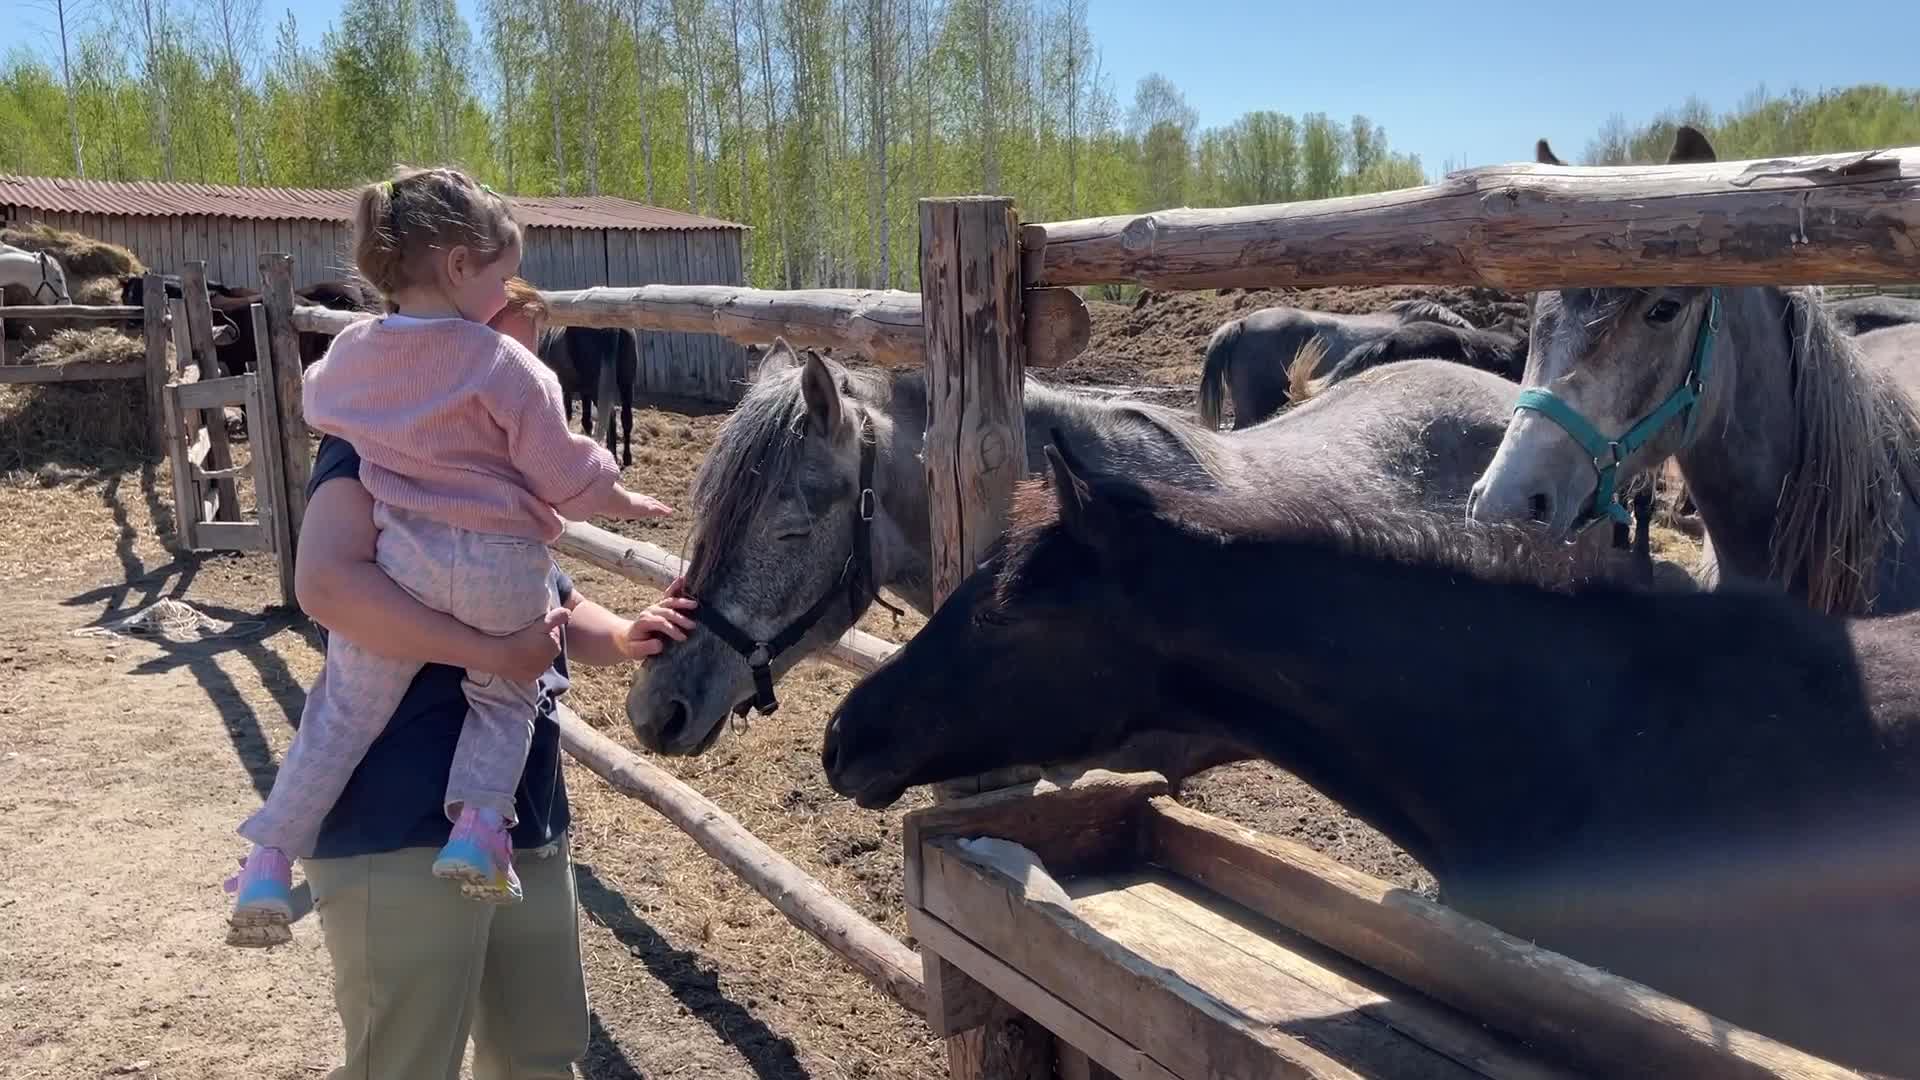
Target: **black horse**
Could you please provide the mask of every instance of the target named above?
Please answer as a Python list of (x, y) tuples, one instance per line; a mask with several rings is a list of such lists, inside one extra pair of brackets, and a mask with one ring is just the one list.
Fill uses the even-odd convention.
[[(608, 372), (619, 397), (620, 456), (623, 467), (632, 464), (631, 443), (633, 397), (637, 376), (639, 344), (635, 330), (576, 327), (549, 329), (540, 334), (538, 353), (541, 360), (560, 377), (566, 414), (571, 419), (573, 397), (578, 396), (581, 402), (581, 431), (593, 434), (593, 408), (597, 401), (603, 409), (612, 409), (612, 402), (600, 400)], [(613, 423), (609, 422), (607, 445), (610, 452), (616, 451)]]
[(1401, 845), (1436, 876), (1446, 903), (1520, 937), (1651, 986), (1732, 1022), (1850, 1066), (1902, 1076), (1920, 1075), (1911, 1008), (1920, 998), (1920, 859), (1920, 614), (1854, 620), (1818, 614), (1771, 589), (1673, 593), (1631, 590), (1584, 575), (1579, 554), (1535, 533), (1338, 498), (1309, 483), (1210, 493), (1087, 473), (1050, 449), (1054, 477), (1022, 485), (1004, 545), (940, 607), (922, 631), (851, 692), (828, 725), (823, 755), (830, 784), (868, 808), (892, 804), (906, 788), (1013, 766), (1075, 761), (1150, 730), (1233, 741), (1295, 773)]

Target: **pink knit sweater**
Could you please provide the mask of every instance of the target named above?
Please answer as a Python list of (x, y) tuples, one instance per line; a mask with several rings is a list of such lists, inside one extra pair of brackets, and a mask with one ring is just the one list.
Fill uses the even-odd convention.
[(376, 500), (469, 530), (510, 535), (551, 543), (562, 531), (563, 519), (582, 520), (607, 510), (620, 473), (612, 455), (588, 437), (569, 432), (558, 378), (521, 344), (483, 325), (459, 319), (390, 323), (369, 318), (338, 334), (325, 356), (304, 374), (304, 409), (310, 426), (349, 441), (361, 457), (361, 482)]

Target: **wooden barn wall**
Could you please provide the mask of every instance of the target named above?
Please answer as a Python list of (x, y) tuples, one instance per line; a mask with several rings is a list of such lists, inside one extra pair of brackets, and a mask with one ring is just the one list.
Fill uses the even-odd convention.
[(12, 215), (22, 222), (40, 222), (130, 249), (150, 270), (178, 274), (186, 261), (205, 260), (210, 279), (230, 286), (260, 288), (258, 258), (263, 252), (283, 252), (293, 255), (295, 288), (346, 276), (351, 264), (351, 228), (346, 223), (315, 221), (253, 221), (202, 216), (180, 217), (153, 217), (45, 212), (15, 208)]
[[(542, 289), (573, 289), (600, 285), (631, 286), (650, 284), (745, 284), (739, 230), (654, 231), (536, 228), (528, 228), (521, 274)], [(639, 392), (686, 397), (730, 404), (740, 398), (748, 372), (745, 348), (713, 335), (645, 332), (640, 335), (640, 364), (636, 385)]]

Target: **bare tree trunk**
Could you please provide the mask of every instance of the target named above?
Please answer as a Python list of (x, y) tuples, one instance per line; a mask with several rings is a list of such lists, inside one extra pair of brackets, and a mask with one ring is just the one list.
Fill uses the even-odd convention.
[(1077, 195), (1077, 155), (1079, 144), (1079, 98), (1081, 83), (1079, 68), (1080, 62), (1079, 25), (1076, 21), (1076, 12), (1083, 21), (1085, 14), (1084, 0), (1066, 0), (1067, 126), (1067, 171), (1068, 177), (1067, 204), (1069, 218), (1078, 216)]
[(681, 60), (686, 107), (685, 114), (687, 165), (687, 207), (690, 212), (698, 212), (698, 154), (696, 140), (698, 94), (694, 55), (690, 39), (691, 31), (685, 24), (680, 3), (675, 2), (675, 28)]
[(979, 0), (980, 10), (978, 25), (978, 61), (981, 95), (981, 134), (983, 146), (983, 181), (985, 193), (994, 194), (1000, 191), (999, 164), (996, 149), (995, 122), (992, 92), (992, 46), (990, 16), (993, 0)]
[(872, 188), (870, 209), (875, 233), (874, 265), (877, 269), (876, 287), (887, 288), (891, 285), (887, 111), (888, 98), (889, 59), (892, 37), (887, 0), (869, 0), (869, 40), (870, 60), (869, 111), (872, 169), (876, 176)]
[(599, 195), (600, 108), (607, 72), (600, 62), (604, 39), (603, 31), (609, 29), (612, 19), (611, 9), (603, 10), (599, 0), (592, 0), (586, 5), (584, 13), (588, 20), (587, 33), (580, 35), (581, 51), (579, 55), (584, 64), (585, 91), (585, 121), (582, 133), (586, 194)]
[(749, 140), (745, 117), (746, 112), (747, 76), (744, 69), (740, 41), (740, 0), (729, 0), (729, 14), (731, 34), (733, 76), (735, 80), (734, 96), (736, 137), (739, 176), (738, 207), (742, 219), (749, 218), (753, 209), (752, 187), (749, 168)]
[(73, 166), (75, 175), (82, 178), (86, 176), (83, 146), (77, 115), (77, 100), (73, 85), (70, 63), (69, 37), (66, 19), (68, 0), (54, 0), (60, 38), (62, 79), (65, 92)]
[(645, 28), (646, 0), (632, 0), (632, 18), (641, 125), (644, 179), (647, 204), (656, 203), (653, 155), (653, 109), (650, 101), (654, 87), (654, 68), (656, 54)]
[(755, 0), (757, 30), (760, 46), (769, 191), (769, 212), (775, 221), (779, 247), (779, 260), (783, 287), (792, 288), (795, 280), (791, 261), (787, 220), (782, 207), (776, 116), (775, 87), (771, 62), (770, 35), (766, 12), (766, 0)]
[(551, 74), (568, 54), (557, 32), (554, 9), (559, 0), (538, 0), (547, 50), (549, 69), (548, 95), (557, 193), (564, 193), (567, 185), (567, 173), (559, 93), (556, 78)]

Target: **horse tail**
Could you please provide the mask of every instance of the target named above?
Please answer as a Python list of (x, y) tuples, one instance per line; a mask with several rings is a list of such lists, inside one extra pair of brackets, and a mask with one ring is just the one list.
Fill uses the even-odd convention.
[(1244, 319), (1235, 319), (1218, 328), (1208, 341), (1198, 394), (1198, 410), (1201, 418), (1209, 428), (1218, 429), (1222, 418), (1226, 381), (1236, 347), (1244, 329)]
[(1313, 374), (1324, 360), (1328, 351), (1326, 342), (1319, 335), (1315, 335), (1301, 345), (1290, 362), (1288, 369), (1288, 399), (1291, 404), (1296, 405), (1310, 399), (1325, 388), (1330, 380), (1313, 378)]

